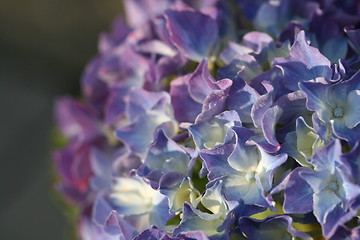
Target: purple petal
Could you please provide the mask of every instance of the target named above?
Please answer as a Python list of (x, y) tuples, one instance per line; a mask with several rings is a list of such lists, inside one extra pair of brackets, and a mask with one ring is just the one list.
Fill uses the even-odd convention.
[(202, 104), (194, 100), (189, 93), (188, 89), (189, 83), (189, 75), (185, 75), (177, 78), (171, 82), (171, 86), (170, 90), (171, 100), (174, 110), (174, 114), (177, 121), (182, 122), (194, 122), (198, 114), (201, 113), (202, 108)]
[(180, 238), (184, 237), (185, 239), (186, 240), (194, 240), (192, 239), (201, 240), (209, 240), (208, 237), (202, 232), (195, 231), (191, 232), (187, 232), (180, 234), (179, 235)]
[(161, 240), (174, 239), (170, 237), (169, 237), (165, 231), (155, 228), (150, 228), (152, 229), (147, 229), (142, 232), (133, 239), (134, 240), (141, 240), (145, 239), (150, 240)]
[(280, 145), (276, 138), (275, 133), (275, 127), (278, 120), (283, 112), (283, 111), (280, 107), (276, 106), (271, 108), (270, 108), (265, 112), (264, 117), (262, 120), (262, 129), (265, 138), (271, 145), (278, 146)]
[(265, 94), (258, 97), (254, 103), (251, 110), (251, 115), (254, 125), (258, 128), (259, 128), (264, 124), (262, 123), (266, 112), (273, 104), (274, 98), (274, 92), (272, 91), (270, 92)]
[[(181, 179), (187, 175), (190, 171), (192, 167), (190, 163), (195, 159), (182, 147), (175, 142), (167, 137), (163, 130), (159, 129), (156, 134), (153, 142), (150, 146), (146, 157), (143, 166), (137, 170), (138, 175), (143, 176), (150, 181), (153, 188), (157, 189), (161, 182), (168, 184), (163, 178), (171, 173), (171, 176), (167, 176), (167, 182), (172, 178)], [(173, 182), (172, 180), (169, 182)]]
[(68, 193), (70, 195), (65, 195), (71, 200), (76, 202), (80, 199), (84, 198), (88, 194), (89, 188), (89, 180), (93, 173), (92, 172), (90, 161), (90, 147), (87, 145), (80, 145), (74, 142), (72, 142), (65, 148), (54, 153), (54, 157), (57, 168), (60, 176), (63, 182), (60, 186), (61, 190), (66, 194)]
[(107, 219), (112, 212), (113, 209), (111, 205), (105, 200), (104, 196), (100, 195), (95, 199), (93, 207), (93, 216), (92, 214), (93, 220), (94, 222), (100, 225), (104, 225)]
[(309, 184), (299, 175), (300, 172), (309, 171), (309, 169), (305, 167), (298, 167), (285, 178), (282, 183), (272, 190), (272, 194), (280, 190), (284, 190), (284, 199), (283, 208), (284, 212), (289, 213), (305, 213), (309, 212), (313, 210), (313, 191)]
[(223, 177), (232, 173), (235, 174), (238, 172), (232, 168), (228, 163), (228, 159), (230, 155), (234, 149), (235, 145), (235, 137), (232, 142), (223, 146), (210, 150), (202, 150), (200, 153), (201, 158), (205, 161), (206, 167), (207, 168), (209, 172), (208, 176), (209, 180), (214, 180), (214, 179)]
[(208, 67), (208, 62), (204, 58), (199, 64), (193, 74), (190, 76), (189, 81), (188, 90), (191, 97), (196, 101), (200, 103), (204, 102), (205, 98), (214, 90), (220, 89), (219, 88), (215, 83), (215, 79), (210, 75)]
[(298, 82), (300, 82), (315, 79), (319, 77), (323, 77), (326, 79), (331, 79), (332, 73), (331, 66), (331, 62), (319, 52), (319, 50), (315, 48), (308, 45), (305, 38), (305, 32), (301, 31), (297, 36), (296, 40), (290, 51), (290, 56), (285, 58), (278, 58), (273, 61), (273, 65), (279, 66), (283, 69), (284, 73), (285, 80), (285, 84), (289, 89), (294, 90), (298, 90)]
[(178, 54), (174, 56), (164, 56), (160, 57), (157, 61), (153, 60), (150, 63), (148, 71), (145, 74), (145, 78), (144, 89), (152, 91), (166, 90), (166, 84), (167, 78), (171, 77), (176, 74), (183, 68), (187, 61), (181, 54)]
[(256, 90), (249, 86), (246, 82), (239, 78), (236, 78), (233, 82), (233, 84), (230, 90), (228, 99), (227, 100), (229, 110), (236, 110), (238, 113), (240, 118), (243, 123), (252, 123), (251, 113), (253, 106), (254, 103), (257, 102), (258, 98), (260, 97)]
[(110, 125), (115, 123), (119, 120), (124, 117), (126, 108), (126, 97), (129, 91), (129, 89), (125, 88), (112, 88), (109, 93), (109, 94), (105, 107), (105, 122)]
[(352, 236), (352, 231), (345, 226), (339, 226), (336, 231), (329, 240), (344, 240), (357, 239), (359, 238), (354, 238), (354, 236)]
[(204, 58), (210, 55), (212, 48), (218, 37), (218, 27), (216, 21), (210, 17), (199, 12), (197, 12), (186, 10), (181, 11), (167, 10), (166, 12), (167, 26), (170, 33), (170, 39), (175, 46), (186, 56), (190, 59), (194, 61), (200, 62)]
[(250, 32), (246, 34), (245, 34), (243, 38), (243, 44), (247, 47), (251, 48), (254, 52), (259, 53), (261, 52), (261, 50), (268, 46), (273, 40), (271, 36), (270, 37), (267, 33), (259, 32)]
[(102, 108), (105, 103), (108, 96), (108, 88), (105, 82), (100, 79), (98, 72), (103, 62), (104, 57), (100, 56), (94, 59), (89, 63), (84, 72), (82, 76), (81, 83), (81, 88), (82, 92), (85, 97), (90, 103), (95, 108), (99, 110)]
[(105, 231), (113, 235), (120, 235), (120, 239), (129, 240), (133, 239), (133, 238), (137, 233), (133, 226), (132, 226), (119, 216), (116, 211), (111, 211), (110, 215), (108, 217), (105, 221)]
[(341, 155), (341, 161), (345, 163), (350, 165), (351, 176), (346, 176), (351, 179), (352, 179), (355, 184), (360, 184), (360, 142), (357, 142), (357, 143), (350, 152)]
[(162, 13), (170, 6), (171, 1), (167, 0), (124, 0), (124, 4), (127, 20), (130, 26), (135, 27), (137, 27), (146, 22), (153, 17)]
[(224, 79), (217, 82), (220, 86), (220, 84), (226, 89), (218, 90), (214, 91), (208, 95), (203, 104), (202, 111), (197, 117), (195, 121), (195, 123), (210, 121), (215, 115), (219, 114), (225, 110), (228, 93), (232, 84), (232, 81), (228, 79)]
[(58, 100), (55, 108), (56, 114), (56, 119), (61, 130), (64, 135), (70, 139), (83, 142), (93, 141), (102, 136), (101, 129), (100, 131), (101, 125), (100, 120), (95, 111), (91, 107), (73, 99), (69, 97), (64, 97)]
[(128, 97), (126, 109), (127, 118), (128, 117), (130, 122), (135, 122), (140, 116), (145, 115), (148, 111), (164, 105), (168, 102), (170, 102), (169, 95), (165, 92), (152, 92), (141, 89), (133, 89), (130, 93)]

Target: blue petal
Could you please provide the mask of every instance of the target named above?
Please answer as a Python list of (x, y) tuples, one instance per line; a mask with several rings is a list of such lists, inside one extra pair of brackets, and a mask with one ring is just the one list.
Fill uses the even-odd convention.
[(251, 205), (263, 206), (268, 207), (269, 203), (266, 201), (264, 191), (257, 185), (256, 181), (252, 182), (248, 182), (246, 178), (246, 174), (238, 174), (234, 174), (224, 178), (224, 187), (223, 192), (227, 199), (234, 201), (243, 201), (244, 204)]
[(328, 181), (329, 179), (330, 181), (331, 173), (328, 171), (327, 171), (315, 172), (315, 171), (310, 169), (309, 171), (300, 171), (299, 174), (311, 187), (315, 193), (318, 193), (322, 191), (327, 187)]
[(128, 223), (121, 217), (118, 215), (116, 211), (112, 211), (110, 215), (108, 217), (105, 222), (105, 231), (113, 235), (120, 235), (120, 239), (129, 240), (133, 238), (136, 235), (137, 231)]
[(234, 81), (229, 93), (229, 96), (227, 100), (229, 110), (234, 110), (238, 112), (240, 118), (243, 123), (252, 123), (251, 113), (253, 106), (253, 104), (258, 101), (256, 100), (260, 97), (256, 90), (251, 87), (245, 82), (240, 78), (236, 78)]
[(221, 52), (220, 57), (226, 64), (229, 64), (237, 55), (251, 53), (253, 50), (249, 48), (238, 44), (234, 42), (229, 42), (226, 48)]
[(166, 136), (165, 132), (160, 128), (154, 138), (154, 141), (149, 148), (144, 164), (151, 170), (162, 169), (167, 172), (178, 172), (187, 175), (189, 164), (192, 157), (186, 152), (184, 148)]
[(222, 78), (226, 78), (233, 79), (236, 77), (240, 77), (246, 81), (246, 82), (250, 82), (249, 81), (257, 76), (262, 73), (262, 69), (260, 65), (257, 61), (252, 55), (248, 54), (244, 54), (242, 55), (236, 56), (230, 63), (229, 65), (220, 68), (218, 72), (218, 75)]
[(201, 158), (205, 161), (206, 165), (206, 169), (207, 168), (209, 172), (208, 176), (209, 180), (214, 180), (212, 179), (220, 178), (229, 174), (235, 174), (238, 172), (232, 168), (229, 164), (228, 162), (228, 158), (235, 146), (235, 139), (233, 139), (231, 143), (225, 145), (211, 150), (202, 150), (200, 153)]
[(347, 43), (348, 42), (346, 37), (341, 36), (339, 37), (330, 39), (326, 42), (322, 48), (322, 52), (331, 62), (335, 62), (339, 59), (342, 59), (346, 57), (346, 54), (348, 50)]
[(344, 116), (344, 122), (345, 126), (351, 129), (357, 126), (360, 122), (360, 103), (359, 105), (360, 99), (360, 90), (353, 90), (348, 93), (347, 104), (346, 109), (347, 107), (347, 110)]
[(351, 151), (341, 156), (341, 161), (350, 166), (349, 169), (351, 171), (351, 175), (348, 175), (347, 178), (352, 180), (352, 182), (359, 185), (360, 183), (360, 142), (358, 142), (353, 148)]
[(308, 168), (304, 167), (299, 167), (294, 170), (275, 188), (271, 192), (272, 195), (274, 190), (275, 193), (284, 189), (284, 201), (283, 206), (284, 212), (289, 213), (305, 213), (309, 212), (313, 210), (313, 196), (314, 192), (310, 186), (299, 174), (301, 172), (307, 172), (312, 171)]
[(341, 144), (339, 140), (336, 140), (327, 145), (327, 146), (316, 151), (311, 161), (311, 162), (314, 166), (316, 171), (317, 171), (327, 170), (334, 174), (335, 168), (335, 159), (339, 159), (341, 154)]
[(351, 146), (354, 146), (358, 141), (360, 138), (360, 125), (358, 125), (355, 127), (351, 129), (347, 128), (343, 119), (339, 119), (341, 120), (332, 120), (330, 121), (333, 132), (335, 136), (341, 139), (347, 140)]
[[(328, 94), (329, 85), (324, 84), (320, 83), (310, 82), (301, 82), (299, 85), (300, 89), (305, 92), (307, 96), (306, 105), (308, 109), (313, 111), (317, 111), (319, 114), (320, 119), (328, 123), (331, 118), (332, 118), (331, 114), (327, 109), (327, 104), (326, 102)], [(331, 105), (333, 105), (332, 102)]]

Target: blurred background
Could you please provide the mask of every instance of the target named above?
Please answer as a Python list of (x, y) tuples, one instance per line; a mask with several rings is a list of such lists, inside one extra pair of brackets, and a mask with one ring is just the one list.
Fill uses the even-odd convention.
[(0, 0), (0, 137), (0, 240), (7, 240), (40, 240), (45, 239), (60, 240), (69, 239), (71, 228), (55, 199), (51, 173), (52, 169), (51, 150), (51, 135), (54, 124), (53, 115), (53, 107), (56, 97), (67, 94), (79, 97), (79, 85), (82, 72), (86, 64), (97, 53), (97, 40), (100, 32), (109, 30), (112, 20), (121, 13), (121, 0)]

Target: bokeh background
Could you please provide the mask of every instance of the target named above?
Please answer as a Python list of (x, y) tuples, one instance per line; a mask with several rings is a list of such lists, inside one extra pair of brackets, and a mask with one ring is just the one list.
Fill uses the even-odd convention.
[(109, 30), (112, 20), (122, 12), (122, 4), (120, 0), (0, 0), (0, 240), (41, 240), (45, 239), (58, 240), (70, 239), (71, 228), (55, 199), (51, 174), (52, 162), (50, 153), (51, 149), (51, 137), (54, 124), (53, 116), (53, 107), (56, 97), (66, 94), (79, 96), (79, 83), (82, 72), (86, 64), (97, 53), (97, 40), (100, 32)]

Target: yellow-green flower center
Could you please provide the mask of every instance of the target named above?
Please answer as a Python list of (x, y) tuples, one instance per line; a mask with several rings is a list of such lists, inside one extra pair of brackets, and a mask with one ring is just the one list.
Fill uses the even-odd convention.
[(333, 115), (335, 118), (339, 118), (343, 117), (344, 113), (342, 108), (340, 107), (336, 107), (333, 111)]
[(252, 182), (255, 181), (255, 172), (251, 171), (253, 172), (248, 172), (245, 176), (245, 177), (248, 182)]

